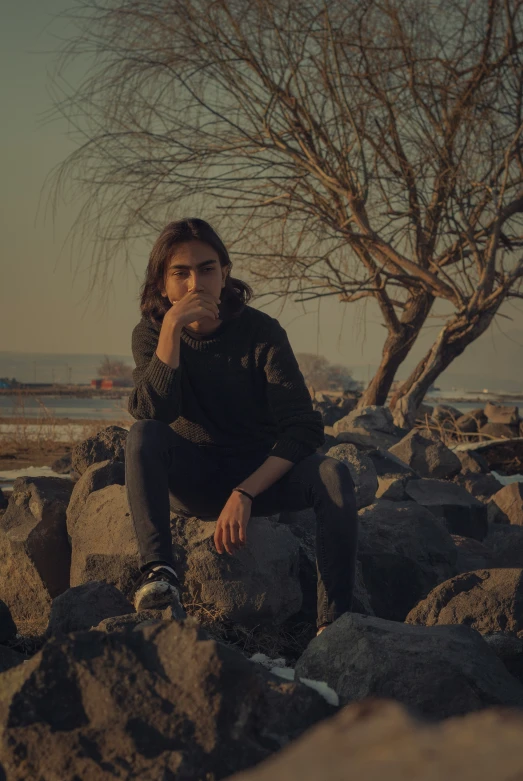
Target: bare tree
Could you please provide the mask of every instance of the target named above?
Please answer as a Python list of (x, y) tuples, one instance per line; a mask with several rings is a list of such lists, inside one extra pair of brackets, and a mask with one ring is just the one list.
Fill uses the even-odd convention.
[(429, 4), (409, 0), (198, 0), (84, 0), (74, 16), (80, 33), (66, 45), (54, 85), (60, 90), (62, 69), (78, 56), (94, 58), (94, 65), (76, 91), (56, 92), (56, 106), (78, 131), (79, 147), (55, 172), (55, 197), (72, 181), (85, 198), (76, 226), (81, 237), (98, 241), (94, 271), (102, 276), (131, 240), (159, 230), (176, 209), (196, 209), (221, 230), (234, 255), (258, 281), (259, 299), (292, 297), (297, 302), (330, 295), (348, 303), (369, 299), (377, 302), (387, 331), (380, 366), (360, 402), (384, 404), (396, 371), (410, 351), (436, 300), (442, 301), (451, 313), (437, 345), (402, 389), (408, 400), (394, 405), (407, 416), (428, 381), (485, 328), (509, 295), (518, 294), (523, 262), (513, 254), (522, 244), (522, 23), (522, 0), (441, 0)]
[(116, 359), (112, 360), (106, 355), (103, 361), (98, 368), (97, 372), (100, 377), (108, 379), (116, 380), (122, 383), (125, 382), (131, 385), (133, 381), (132, 378), (133, 367), (123, 361)]
[(310, 353), (296, 353), (296, 357), (301, 371), (307, 384), (312, 391), (311, 395), (314, 397), (316, 390), (348, 390), (356, 387), (351, 370), (347, 367), (340, 364), (334, 364), (328, 361), (326, 357)]

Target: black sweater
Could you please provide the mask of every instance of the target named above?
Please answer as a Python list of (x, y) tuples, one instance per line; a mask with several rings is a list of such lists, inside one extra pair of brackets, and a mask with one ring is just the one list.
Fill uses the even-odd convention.
[(310, 395), (285, 331), (276, 319), (246, 304), (237, 316), (224, 321), (211, 335), (194, 337), (184, 327), (180, 335), (180, 367), (173, 369), (159, 359), (155, 352), (161, 327), (143, 317), (132, 332), (132, 349), (136, 367), (133, 373), (135, 387), (129, 398), (128, 409), (133, 418), (161, 420), (169, 424), (179, 435), (196, 444), (216, 449), (217, 453), (238, 453), (264, 452), (296, 463), (317, 450), (324, 442), (324, 429), (321, 413), (313, 409)]

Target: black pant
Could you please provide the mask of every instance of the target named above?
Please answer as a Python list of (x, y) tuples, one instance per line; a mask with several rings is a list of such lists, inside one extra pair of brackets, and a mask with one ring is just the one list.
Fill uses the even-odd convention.
[[(150, 419), (136, 421), (130, 429), (126, 444), (125, 468), (127, 497), (139, 547), (141, 569), (153, 562), (164, 562), (175, 567), (170, 527), (170, 492), (175, 506), (185, 513), (203, 518), (218, 518), (233, 488), (258, 468), (270, 453), (260, 452), (245, 456), (231, 451), (213, 452), (211, 448), (195, 445), (177, 434), (168, 424)], [(333, 621), (351, 608), (355, 576), (358, 530), (358, 519), (353, 482), (348, 467), (337, 459), (316, 452), (294, 465), (286, 474), (253, 499), (250, 516), (263, 516), (313, 507), (316, 515), (317, 625)]]

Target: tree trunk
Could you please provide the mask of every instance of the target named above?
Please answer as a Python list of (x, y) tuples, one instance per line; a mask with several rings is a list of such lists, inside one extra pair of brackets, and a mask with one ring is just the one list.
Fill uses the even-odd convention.
[(385, 405), (391, 387), (398, 369), (410, 352), (429, 313), (435, 298), (427, 293), (420, 293), (410, 300), (406, 305), (401, 318), (395, 329), (389, 328), (389, 332), (383, 348), (381, 361), (376, 373), (358, 402), (358, 408), (374, 405)]
[(436, 340), (430, 349), (419, 363), (391, 401), (391, 407), (395, 424), (402, 427), (410, 427), (414, 425), (416, 412), (429, 388), (439, 376), (465, 349), (468, 345), (474, 341), (487, 329), (499, 307), (499, 302), (486, 311), (481, 311), (471, 318), (466, 315), (456, 317), (442, 329)]

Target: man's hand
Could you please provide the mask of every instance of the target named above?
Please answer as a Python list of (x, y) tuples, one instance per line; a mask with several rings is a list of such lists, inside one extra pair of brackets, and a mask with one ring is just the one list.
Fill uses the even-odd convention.
[(245, 546), (246, 542), (246, 530), (251, 511), (251, 500), (244, 495), (236, 491), (232, 491), (230, 496), (221, 512), (217, 522), (214, 538), (214, 542), (218, 553), (223, 554), (224, 550), (231, 555), (241, 547)]

